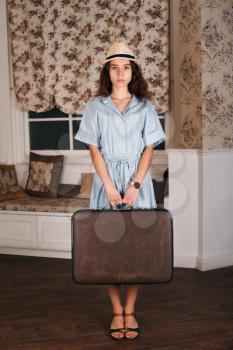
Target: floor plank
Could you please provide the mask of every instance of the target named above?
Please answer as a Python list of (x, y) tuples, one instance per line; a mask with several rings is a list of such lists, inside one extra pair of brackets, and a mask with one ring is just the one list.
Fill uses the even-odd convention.
[[(169, 284), (153, 285), (141, 285), (136, 307), (137, 318), (142, 331), (137, 340), (133, 341), (125, 339), (121, 342), (112, 340), (108, 335), (108, 329), (111, 319), (111, 305), (107, 295), (106, 286), (87, 286), (75, 284), (71, 277), (71, 260), (0, 255), (0, 350), (102, 350), (119, 349), (123, 348), (129, 350), (233, 350), (233, 267), (201, 272), (194, 269), (187, 269), (175, 268), (173, 281)], [(122, 295), (124, 298), (124, 289), (122, 285)]]

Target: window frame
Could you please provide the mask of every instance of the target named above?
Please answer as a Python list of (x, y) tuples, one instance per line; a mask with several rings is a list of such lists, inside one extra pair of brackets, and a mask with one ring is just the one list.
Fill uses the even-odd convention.
[[(24, 112), (24, 128), (26, 137), (25, 138), (25, 146), (26, 154), (29, 155), (31, 151), (34, 152), (39, 152), (42, 154), (48, 154), (48, 151), (51, 155), (55, 155), (62, 154), (67, 155), (86, 154), (88, 153), (88, 150), (80, 150), (74, 149), (73, 130), (73, 121), (79, 120), (81, 121), (82, 120), (82, 116), (78, 117), (73, 115), (74, 114), (67, 114), (67, 117), (49, 118), (30, 118), (29, 116), (29, 112)], [(33, 122), (50, 122), (65, 121), (69, 123), (69, 135), (70, 149), (66, 150), (60, 149), (55, 150), (49, 149), (45, 149), (31, 150), (30, 145), (30, 123)]]

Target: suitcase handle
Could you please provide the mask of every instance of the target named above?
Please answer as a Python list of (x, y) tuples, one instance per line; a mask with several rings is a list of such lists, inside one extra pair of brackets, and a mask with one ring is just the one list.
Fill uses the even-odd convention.
[(133, 205), (132, 207), (128, 207), (128, 205), (126, 204), (120, 204), (115, 206), (117, 207), (112, 207), (111, 203), (110, 205), (110, 209), (115, 210), (131, 210), (133, 209)]
[[(110, 202), (110, 209), (115, 210), (132, 210), (133, 208), (133, 206), (129, 207), (128, 205), (124, 203), (125, 204), (121, 204), (115, 205), (117, 206), (113, 208)], [(124, 193), (122, 192), (120, 192), (120, 194), (122, 198), (124, 197)]]

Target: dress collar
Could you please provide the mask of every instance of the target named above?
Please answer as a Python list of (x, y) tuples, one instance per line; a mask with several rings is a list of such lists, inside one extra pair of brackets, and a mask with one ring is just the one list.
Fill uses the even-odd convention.
[(101, 101), (105, 104), (108, 105), (111, 109), (115, 109), (113, 110), (119, 113), (117, 114), (123, 115), (128, 109), (132, 107), (138, 103), (138, 101), (137, 97), (133, 94), (131, 99), (129, 103), (125, 109), (124, 112), (121, 113), (114, 102), (111, 96), (110, 95), (106, 97), (100, 97)]

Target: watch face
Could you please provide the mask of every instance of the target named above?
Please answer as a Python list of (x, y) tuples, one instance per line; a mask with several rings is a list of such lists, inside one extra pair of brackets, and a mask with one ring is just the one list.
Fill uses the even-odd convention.
[(137, 189), (141, 188), (140, 187), (140, 183), (138, 182), (134, 182), (134, 187)]

